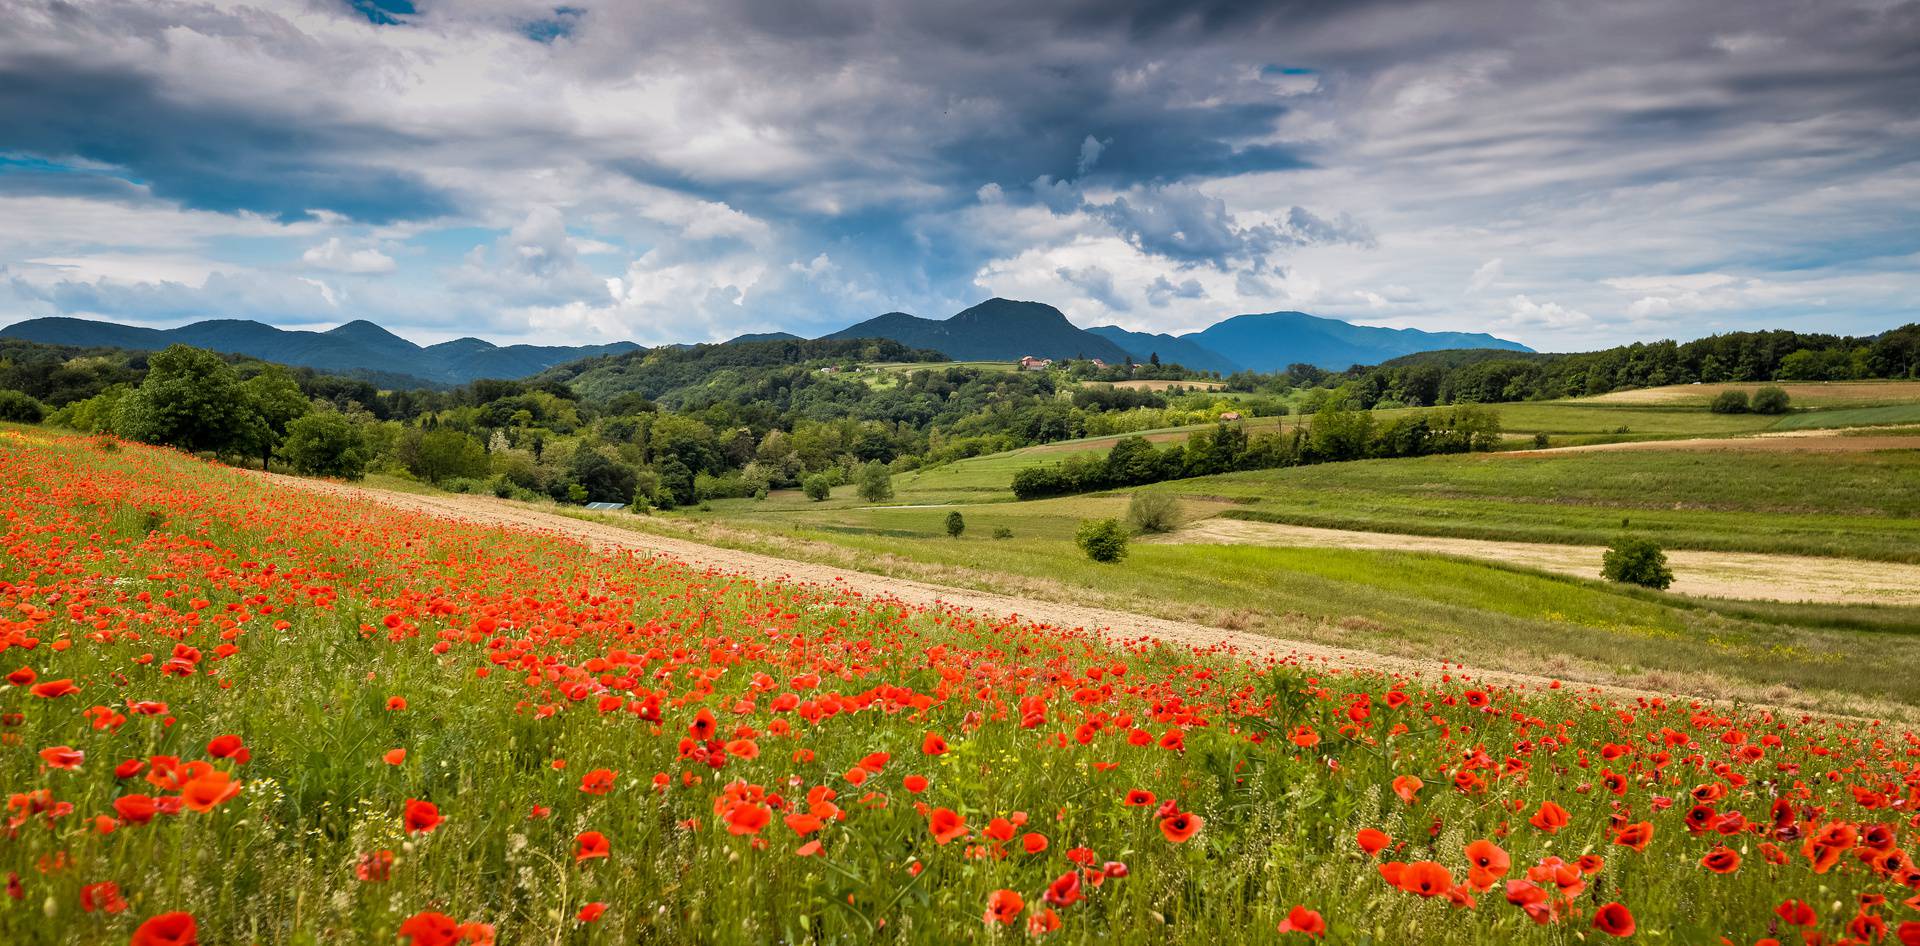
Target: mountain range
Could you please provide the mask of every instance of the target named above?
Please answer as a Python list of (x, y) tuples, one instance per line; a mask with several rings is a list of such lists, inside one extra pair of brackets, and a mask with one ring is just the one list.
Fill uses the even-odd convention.
[[(1109, 325), (1082, 330), (1050, 304), (993, 298), (939, 321), (893, 311), (820, 337), (825, 341), (883, 337), (916, 349), (935, 350), (956, 361), (1007, 361), (1030, 355), (1045, 358), (1096, 358), (1112, 364), (1158, 360), (1199, 370), (1274, 372), (1298, 362), (1333, 370), (1379, 363), (1418, 352), (1463, 349), (1497, 349), (1529, 353), (1527, 346), (1483, 333), (1431, 332), (1362, 326), (1296, 312), (1236, 315), (1200, 331), (1177, 336), (1136, 332)], [(156, 329), (63, 317), (31, 319), (0, 330), (0, 336), (48, 344), (154, 350), (178, 343), (342, 374), (413, 378), (435, 385), (457, 385), (481, 378), (521, 378), (578, 359), (641, 349), (632, 342), (585, 346), (495, 345), (472, 336), (422, 347), (368, 321), (354, 321), (324, 332), (286, 330), (250, 320), (207, 320), (172, 329)], [(784, 332), (745, 334), (724, 344), (795, 341), (800, 337)]]
[(585, 346), (498, 345), (470, 336), (428, 346), (417, 345), (369, 321), (357, 320), (323, 332), (282, 329), (256, 321), (227, 319), (203, 321), (172, 329), (156, 329), (64, 317), (30, 319), (0, 330), (0, 336), (48, 344), (155, 351), (177, 343), (344, 375), (415, 379), (430, 385), (459, 385), (481, 378), (518, 378), (532, 375), (558, 364), (597, 355), (621, 353), (641, 348), (632, 342)]

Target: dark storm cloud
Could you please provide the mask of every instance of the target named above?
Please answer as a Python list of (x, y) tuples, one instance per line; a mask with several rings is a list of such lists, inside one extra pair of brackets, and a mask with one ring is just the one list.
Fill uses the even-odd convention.
[(390, 129), (327, 122), (324, 110), (246, 109), (177, 100), (164, 95), (151, 79), (133, 71), (57, 57), (15, 56), (0, 64), (0, 149), (56, 160), (76, 158), (116, 166), (157, 196), (196, 209), (224, 212), (249, 211), (285, 220), (302, 219), (317, 209), (372, 223), (435, 217), (453, 209), (449, 200), (406, 170), (368, 162), (373, 155), (392, 155), (408, 145), (406, 134)]
[[(1364, 306), (1381, 317), (1441, 313), (1463, 285), (1508, 289), (1514, 309), (1559, 316), (1646, 300), (1573, 296), (1612, 277), (1729, 267), (1749, 286), (1786, 260), (1799, 271), (1855, 264), (1875, 247), (1911, 247), (1910, 182), (1920, 158), (1920, 3), (1909, 0), (1544, 4), (1531, 0), (711, 0), (701, 3), (523, 0), (259, 0), (256, 6), (120, 0), (0, 0), (0, 200), (18, 194), (253, 213), (288, 222), (322, 210), (362, 223), (474, 227), (485, 259), (508, 271), (499, 239), (539, 213), (556, 253), (573, 234), (634, 252), (582, 251), (560, 293), (492, 291), (504, 299), (595, 298), (600, 280), (629, 297), (726, 299), (701, 325), (810, 308), (825, 322), (893, 306), (936, 313), (999, 280), (1036, 295), (1057, 291), (1114, 312), (1199, 315), (1203, 306)], [(1673, 291), (1671, 306), (1725, 306), (1711, 291)], [(441, 286), (495, 285), (440, 261)], [(1348, 271), (1295, 266), (1318, 250)], [(412, 267), (404, 247), (387, 246), (400, 280)], [(194, 288), (169, 287), (175, 309)], [(1490, 261), (1503, 278), (1472, 279)]]

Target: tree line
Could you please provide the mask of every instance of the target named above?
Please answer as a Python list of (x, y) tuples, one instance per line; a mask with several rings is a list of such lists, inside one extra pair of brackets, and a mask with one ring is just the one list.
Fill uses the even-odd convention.
[(1157, 448), (1141, 436), (1121, 438), (1104, 456), (1076, 456), (1055, 464), (1032, 466), (1016, 471), (1011, 485), (1016, 498), (1023, 500), (1098, 491), (1229, 472), (1373, 458), (1404, 457), (1494, 449), (1500, 442), (1501, 428), (1496, 411), (1472, 405), (1400, 414), (1387, 419), (1338, 401), (1320, 409), (1306, 426), (1250, 436), (1241, 424), (1223, 422), (1210, 429), (1194, 431), (1185, 442)]

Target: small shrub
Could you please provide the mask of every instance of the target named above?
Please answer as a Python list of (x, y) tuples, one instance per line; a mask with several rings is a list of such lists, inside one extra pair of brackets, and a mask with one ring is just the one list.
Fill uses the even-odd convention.
[(1095, 562), (1112, 563), (1120, 561), (1127, 554), (1128, 536), (1126, 528), (1115, 518), (1100, 520), (1089, 520), (1081, 524), (1076, 535), (1076, 544)]
[(1127, 515), (1128, 522), (1139, 533), (1164, 533), (1173, 531), (1179, 524), (1181, 512), (1179, 501), (1170, 494), (1157, 490), (1141, 490), (1134, 493), (1131, 498)]
[(956, 510), (949, 513), (945, 522), (945, 528), (948, 535), (956, 539), (961, 537), (965, 530), (965, 523), (962, 513)]
[(1009, 539), (1013, 538), (1014, 533), (1010, 527), (1002, 526), (995, 528), (992, 533), (992, 538), (999, 540)]
[(38, 424), (44, 420), (47, 412), (44, 406), (38, 400), (23, 392), (12, 390), (0, 390), (0, 421), (6, 421), (29, 424)]
[(1758, 389), (1753, 395), (1751, 410), (1755, 413), (1766, 415), (1785, 414), (1789, 410), (1790, 397), (1781, 387), (1769, 385)]
[(824, 501), (830, 497), (832, 482), (826, 474), (819, 473), (808, 476), (803, 482), (803, 491), (810, 500), (817, 502)]
[(1749, 403), (1747, 394), (1743, 391), (1735, 389), (1721, 391), (1712, 401), (1710, 405), (1710, 412), (1717, 414), (1737, 414), (1749, 412)]
[(697, 506), (698, 511), (704, 512), (708, 512), (712, 511), (711, 503), (703, 500)]
[(1674, 577), (1660, 546), (1652, 540), (1638, 537), (1622, 537), (1610, 546), (1603, 559), (1602, 576), (1611, 581), (1664, 590), (1670, 586)]
[(1550, 447), (1550, 442), (1549, 435), (1545, 432), (1537, 432), (1533, 438), (1533, 446), (1537, 449), (1544, 449)]
[(891, 484), (891, 473), (887, 466), (876, 460), (870, 462), (863, 467), (859, 475), (858, 492), (862, 499), (870, 503), (879, 503), (893, 498), (894, 493)]

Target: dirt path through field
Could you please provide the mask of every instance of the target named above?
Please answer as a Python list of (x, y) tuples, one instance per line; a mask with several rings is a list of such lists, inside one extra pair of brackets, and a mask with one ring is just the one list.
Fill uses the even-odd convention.
[[(1666, 552), (1676, 576), (1671, 592), (1706, 597), (1798, 602), (1920, 604), (1920, 565), (1806, 556), (1684, 550)], [(1350, 531), (1227, 519), (1205, 519), (1173, 533), (1145, 541), (1193, 544), (1249, 544), (1436, 553), (1489, 560), (1581, 577), (1598, 578), (1604, 548)]]
[(1711, 451), (1779, 453), (1847, 453), (1902, 449), (1920, 449), (1920, 436), (1897, 434), (1864, 434), (1854, 428), (1847, 430), (1815, 430), (1774, 432), (1748, 436), (1636, 441), (1496, 452), (1488, 455), (1496, 457), (1534, 457), (1587, 452), (1639, 451)]
[[(1458, 679), (1478, 679), (1531, 689), (1558, 688), (1558, 677), (1520, 672), (1465, 668), (1430, 659), (1416, 659), (1237, 631), (1116, 610), (935, 584), (703, 544), (548, 512), (529, 505), (475, 495), (421, 495), (298, 477), (258, 473), (287, 488), (327, 493), (471, 523), (525, 529), (572, 537), (598, 548), (632, 549), (759, 580), (845, 587), (867, 595), (892, 597), (912, 605), (948, 605), (996, 616), (1014, 615), (1036, 623), (1101, 630), (1118, 642), (1146, 638), (1203, 648), (1216, 648), (1246, 659), (1271, 659), (1308, 666), (1426, 675), (1449, 670)], [(1720, 678), (1704, 678), (1693, 685), (1672, 675), (1661, 675), (1661, 683), (1687, 687), (1700, 696), (1744, 700), (1750, 705), (1765, 705), (1762, 694), (1719, 687)], [(1601, 679), (1580, 687), (1631, 698), (1672, 695), (1672, 691), (1633, 687), (1620, 680)]]

